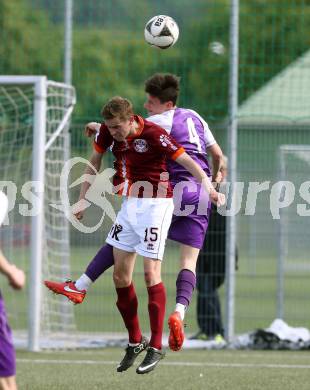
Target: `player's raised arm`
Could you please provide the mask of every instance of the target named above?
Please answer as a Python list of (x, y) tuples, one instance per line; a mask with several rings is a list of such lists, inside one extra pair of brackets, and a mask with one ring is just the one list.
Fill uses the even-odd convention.
[(85, 196), (95, 177), (95, 176), (99, 171), (101, 167), (102, 160), (102, 156), (111, 145), (113, 141), (113, 138), (104, 124), (94, 122), (90, 122), (85, 126), (85, 131), (95, 131), (96, 135), (93, 144), (93, 150), (92, 154), (89, 159), (89, 163), (86, 168), (84, 172), (84, 179), (81, 186), (79, 200), (78, 205), (78, 209), (74, 210), (74, 214), (78, 220), (82, 219), (85, 208), (83, 205), (85, 198)]
[(201, 182), (207, 192), (209, 193), (211, 201), (219, 206), (223, 205), (225, 202), (225, 195), (220, 193), (215, 190), (210, 180), (206, 174), (200, 166), (186, 153), (183, 153), (174, 160), (181, 165), (186, 169), (200, 182)]
[[(13, 264), (8, 261), (2, 252), (0, 247), (0, 272), (6, 276), (8, 280), (10, 285), (15, 289), (20, 289), (24, 286), (25, 282), (25, 276), (24, 272)], [(4, 220), (8, 210), (8, 200), (6, 195), (0, 190), (0, 227)]]
[(211, 146), (207, 148), (207, 154), (211, 156), (212, 162), (212, 182), (217, 183), (215, 184), (220, 184), (222, 180), (222, 177), (221, 170), (223, 166), (223, 154), (220, 146), (216, 143)]
[[(99, 171), (101, 167), (103, 153), (98, 152), (97, 150), (93, 150), (93, 151), (89, 159), (89, 161), (91, 165), (87, 165), (85, 170), (84, 172), (85, 180), (82, 182), (80, 190), (79, 201), (82, 206), (83, 204), (84, 199), (85, 201), (85, 196), (88, 190), (92, 183), (92, 180), (86, 180), (87, 178), (91, 178), (91, 176), (95, 177), (95, 176)], [(74, 212), (75, 217), (79, 220), (83, 218), (84, 210), (83, 206), (81, 207), (80, 207), (78, 211)]]
[(91, 137), (96, 135), (99, 131), (101, 126), (101, 124), (97, 122), (90, 122), (85, 125), (84, 132), (87, 137)]
[(20, 289), (24, 287), (25, 281), (25, 275), (23, 271), (13, 264), (9, 263), (9, 262), (5, 257), (0, 248), (0, 273), (4, 274), (7, 278), (12, 288), (16, 289)]

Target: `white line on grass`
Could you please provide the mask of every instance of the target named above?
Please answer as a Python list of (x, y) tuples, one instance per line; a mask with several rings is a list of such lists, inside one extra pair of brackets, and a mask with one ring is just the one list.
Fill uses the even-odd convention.
[[(275, 351), (268, 350), (268, 359), (279, 359), (279, 354), (282, 352), (282, 353), (287, 352), (289, 355), (289, 359), (291, 360), (295, 359), (296, 360), (302, 360), (306, 359), (309, 360), (309, 354), (305, 351), (299, 351), (299, 354), (294, 354), (293, 355), (291, 351)], [(256, 351), (253, 351), (253, 353), (241, 353), (237, 352), (238, 356), (238, 358), (246, 358), (244, 359), (253, 358), (261, 358), (266, 359), (266, 354), (261, 353), (261, 354)], [(236, 357), (236, 352), (232, 352), (230, 353), (225, 353), (225, 358), (231, 357), (232, 358)]]
[[(188, 362), (180, 362), (166, 361), (161, 363), (161, 365), (172, 366), (181, 366), (204, 367), (214, 367), (229, 368), (233, 367), (246, 368), (268, 368), (291, 369), (309, 369), (310, 365), (304, 365), (276, 364), (263, 364), (255, 363), (251, 364), (237, 363), (210, 363)], [(63, 360), (41, 359), (17, 359), (18, 364), (19, 363), (44, 364), (77, 364), (88, 365), (111, 365), (118, 364), (118, 361), (111, 361), (79, 360)]]

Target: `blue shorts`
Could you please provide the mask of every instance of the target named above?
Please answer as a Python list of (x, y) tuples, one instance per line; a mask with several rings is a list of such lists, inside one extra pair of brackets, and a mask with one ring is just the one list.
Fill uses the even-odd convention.
[(13, 344), (12, 333), (10, 328), (8, 324), (4, 301), (2, 297), (0, 291), (0, 377), (6, 377), (15, 376), (16, 372), (16, 361), (15, 352)]

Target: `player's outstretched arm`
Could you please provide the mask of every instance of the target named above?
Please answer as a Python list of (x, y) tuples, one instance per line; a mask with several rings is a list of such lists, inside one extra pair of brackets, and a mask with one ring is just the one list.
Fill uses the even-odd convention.
[(24, 272), (13, 264), (9, 263), (10, 262), (6, 259), (1, 250), (0, 251), (0, 272), (5, 275), (8, 279), (10, 285), (15, 289), (22, 289), (25, 283), (25, 276)]
[(175, 161), (181, 165), (186, 169), (200, 182), (201, 182), (207, 193), (209, 193), (211, 202), (220, 206), (225, 204), (225, 195), (220, 193), (215, 190), (210, 180), (206, 174), (202, 169), (187, 153), (182, 153)]
[[(95, 176), (99, 171), (101, 167), (102, 159), (103, 154), (98, 152), (94, 150), (91, 155), (89, 159), (90, 164), (94, 167), (94, 169), (89, 165), (88, 164), (84, 172), (84, 176), (87, 177), (91, 177), (95, 178)], [(88, 190), (92, 183), (92, 181), (90, 180), (84, 180), (82, 184), (81, 185), (79, 199), (79, 203), (81, 206), (78, 210), (74, 212), (75, 217), (80, 221), (83, 217), (85, 208), (83, 206), (83, 201), (85, 201), (85, 196)]]

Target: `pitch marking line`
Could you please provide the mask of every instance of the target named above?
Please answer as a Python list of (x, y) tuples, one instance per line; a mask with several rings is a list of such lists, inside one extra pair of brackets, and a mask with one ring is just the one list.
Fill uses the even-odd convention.
[[(172, 366), (176, 366), (207, 367), (213, 367), (230, 368), (234, 367), (243, 368), (263, 368), (296, 369), (310, 369), (310, 365), (282, 364), (263, 364), (255, 363), (251, 364), (249, 363), (245, 364), (241, 363), (210, 363), (188, 362), (182, 362), (166, 361), (161, 363), (161, 365)], [(60, 364), (93, 365), (114, 365), (120, 363), (117, 361), (105, 361), (83, 360), (63, 360), (41, 359), (23, 359), (21, 358), (16, 360), (19, 363), (44, 364)]]

